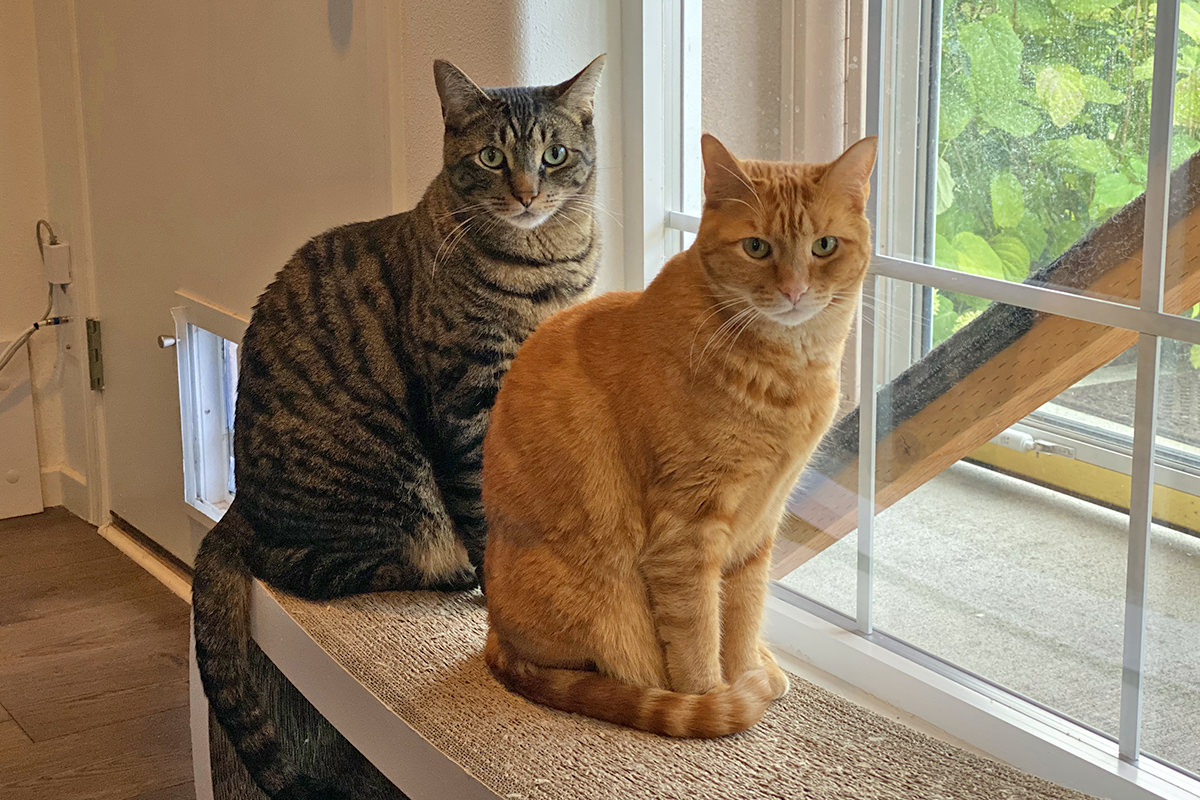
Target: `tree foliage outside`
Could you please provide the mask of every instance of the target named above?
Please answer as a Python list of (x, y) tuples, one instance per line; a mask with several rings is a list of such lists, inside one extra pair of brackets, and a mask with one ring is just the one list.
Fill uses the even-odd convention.
[[(947, 0), (944, 11), (939, 103), (935, 265), (1018, 282), (1063, 253), (1086, 232), (1145, 191), (1148, 169), (1151, 82), (1154, 48), (1155, 4), (1145, 0)], [(1200, 0), (1182, 0), (1174, 110), (1172, 168), (1200, 149)], [(975, 317), (989, 301), (965, 295), (937, 292), (934, 299), (933, 342), (938, 344)], [(1190, 361), (1200, 369), (1200, 347), (1193, 347)]]

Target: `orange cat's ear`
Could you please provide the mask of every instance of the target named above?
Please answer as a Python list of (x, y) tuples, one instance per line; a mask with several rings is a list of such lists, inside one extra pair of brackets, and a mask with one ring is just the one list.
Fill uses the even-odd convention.
[(704, 133), (701, 140), (701, 147), (704, 166), (704, 191), (706, 203), (732, 199), (742, 199), (754, 193), (749, 179), (739, 165), (738, 161), (718, 139), (710, 134)]
[(869, 194), (869, 180), (874, 167), (877, 149), (877, 137), (871, 136), (862, 139), (852, 145), (837, 159), (828, 166), (823, 183), (837, 191), (861, 198), (864, 206)]

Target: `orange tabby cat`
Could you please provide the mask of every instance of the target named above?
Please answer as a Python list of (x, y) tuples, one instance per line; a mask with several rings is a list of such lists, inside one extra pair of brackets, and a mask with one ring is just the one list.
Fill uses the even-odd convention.
[(790, 489), (832, 418), (836, 406), (838, 368), (868, 263), (870, 230), (864, 211), (876, 148), (874, 137), (858, 142), (830, 165), (739, 161), (713, 136), (702, 139), (706, 203), (693, 247), (671, 259), (645, 292), (612, 293), (560, 313), (546, 322), (524, 343), (497, 396), (484, 446), (483, 492), (489, 532), (484, 569), (490, 622), (485, 658), (496, 677), (512, 690), (545, 705), (671, 736), (715, 737), (746, 729), (759, 720), (770, 700), (786, 693), (789, 682), (759, 638), (773, 540)]

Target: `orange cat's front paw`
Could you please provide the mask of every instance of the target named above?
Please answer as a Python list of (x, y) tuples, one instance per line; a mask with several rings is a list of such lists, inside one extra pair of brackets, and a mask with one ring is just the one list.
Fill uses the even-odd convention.
[(790, 690), (790, 681), (786, 673), (779, 667), (771, 653), (765, 646), (760, 646), (760, 653), (765, 671), (766, 670), (772, 693), (772, 699), (777, 699), (785, 695)]

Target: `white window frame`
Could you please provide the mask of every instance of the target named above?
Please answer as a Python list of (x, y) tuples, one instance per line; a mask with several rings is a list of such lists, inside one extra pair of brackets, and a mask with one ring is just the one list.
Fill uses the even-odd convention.
[(232, 502), (233, 494), (228, 490), (232, 476), (232, 430), (225, 422), (225, 405), (231, 399), (225, 396), (222, 368), (221, 340), (240, 346), (248, 320), (184, 291), (175, 293), (181, 304), (171, 309), (175, 325), (175, 345), (179, 385), (184, 486), (184, 512), (207, 528), (219, 521)]
[[(1115, 741), (874, 630), (871, 609), (873, 573), (875, 393), (865, 392), (860, 425), (858, 617), (852, 620), (775, 585), (768, 609), (768, 634), (773, 643), (970, 743), (1043, 777), (1102, 796), (1200, 799), (1200, 779), (1143, 755), (1139, 747), (1148, 545), (1153, 487), (1159, 341), (1165, 337), (1200, 345), (1200, 321), (1162, 312), (1171, 128), (1168, 109), (1172, 107), (1179, 0), (1159, 2), (1156, 39), (1161, 45), (1155, 55), (1141, 301), (1137, 306), (962, 273), (878, 252), (878, 241), (867, 281), (857, 347), (859, 382), (877, 386), (882, 362), (875, 339), (879, 320), (873, 300), (883, 277), (1139, 332), (1134, 444), (1129, 460), (1132, 479), (1120, 727)], [(699, 218), (678, 210), (690, 164), (676, 136), (698, 135), (682, 80), (699, 56), (684, 46), (685, 19), (697, 20), (701, 0), (624, 0), (627, 91), (626, 153), (636, 157), (627, 179), (640, 225), (626, 225), (625, 259), (638, 270), (626, 275), (630, 289), (650, 280), (669, 253), (674, 232), (696, 232)], [(864, 88), (865, 119), (844, 113), (842, 144), (864, 135), (879, 135), (885, 102), (882, 77), (885, 36), (883, 22), (894, 6), (887, 0), (846, 0), (836, 15), (829, 0), (783, 0), (783, 101), (791, 100), (799, 118), (785, 121), (781, 132), (793, 158), (825, 158), (806, 154), (818, 141), (837, 134), (829, 129), (810, 131), (807, 97), (816, 94), (829, 103), (828, 80), (840, 83), (846, 109), (855, 109), (858, 92)], [(812, 47), (811, 62), (799, 51), (814, 23), (824, 25), (825, 41), (836, 40), (839, 20), (845, 45), (843, 67), (861, 68), (866, 75), (860, 86), (828, 68), (828, 48)], [(879, 170), (872, 179), (871, 222), (879, 221)]]

